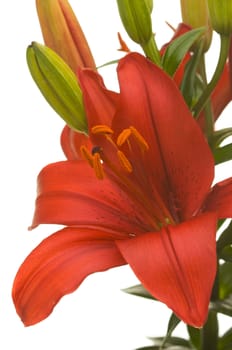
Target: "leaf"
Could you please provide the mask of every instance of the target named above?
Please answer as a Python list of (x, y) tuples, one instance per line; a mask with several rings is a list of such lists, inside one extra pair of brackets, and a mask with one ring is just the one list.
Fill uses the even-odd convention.
[(141, 285), (137, 285), (121, 290), (129, 294), (131, 294), (137, 296), (143, 297), (149, 299), (156, 300), (143, 286), (143, 285), (139, 284)]
[(232, 295), (232, 263), (228, 262), (226, 262), (219, 266), (219, 293), (220, 299), (224, 299), (230, 295)]
[(232, 328), (230, 328), (227, 332), (223, 334), (223, 336), (219, 338), (218, 345), (218, 350), (231, 350), (232, 348)]
[[(184, 347), (191, 348), (189, 341), (183, 338), (177, 337), (169, 337), (168, 341), (165, 344), (163, 348), (169, 348), (171, 346), (180, 346), (182, 348)], [(161, 347), (163, 343), (164, 339), (164, 337), (157, 337), (153, 338), (148, 338), (153, 341), (155, 346), (157, 346)]]
[(232, 136), (232, 128), (223, 128), (225, 129), (221, 129), (214, 132), (213, 138), (213, 142), (215, 146), (219, 146), (226, 138)]
[(173, 313), (172, 313), (169, 320), (166, 336), (165, 336), (161, 345), (161, 349), (165, 347), (163, 346), (168, 342), (171, 337), (171, 335), (172, 333), (180, 322), (180, 319)]
[(229, 224), (226, 228), (221, 234), (217, 242), (217, 251), (220, 255), (220, 253), (223, 249), (225, 247), (231, 244), (232, 244), (232, 219)]
[(98, 69), (108, 66), (108, 65), (117, 64), (119, 60), (117, 59), (115, 60), (113, 60), (105, 63), (97, 67), (97, 69)]
[(232, 247), (231, 245), (227, 245), (229, 246), (224, 247), (220, 253), (219, 254), (219, 258), (232, 263)]
[(194, 346), (197, 350), (200, 350), (201, 344), (201, 331), (199, 329), (189, 326), (187, 326), (187, 329), (190, 337), (190, 341)]
[(217, 165), (222, 163), (228, 161), (232, 160), (232, 145), (231, 143), (222, 147), (219, 147), (214, 150), (214, 154), (215, 164)]
[(167, 48), (162, 58), (162, 65), (164, 70), (171, 76), (173, 76), (177, 69), (187, 52), (188, 52), (195, 41), (200, 38), (201, 35), (205, 32), (205, 28), (198, 28), (190, 31), (180, 36), (170, 43)]
[(226, 299), (222, 300), (215, 301), (210, 303), (210, 309), (228, 316), (232, 317), (232, 294), (230, 294)]

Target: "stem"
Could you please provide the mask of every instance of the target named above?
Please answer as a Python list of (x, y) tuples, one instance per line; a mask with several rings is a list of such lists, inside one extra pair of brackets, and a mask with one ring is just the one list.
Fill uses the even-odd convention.
[(210, 82), (198, 101), (193, 108), (193, 114), (197, 117), (207, 102), (212, 92), (217, 84), (219, 79), (220, 79), (222, 73), (227, 59), (230, 43), (230, 36), (220, 35), (220, 43), (221, 41), (220, 53), (219, 58), (216, 69), (212, 78)]
[[(208, 314), (208, 318), (206, 323), (202, 329), (201, 332), (201, 350), (217, 350), (218, 348), (218, 321), (217, 312), (210, 310)], [(218, 273), (217, 273), (214, 284), (211, 296), (211, 301), (218, 300), (219, 290), (219, 282)]]
[(160, 67), (161, 67), (161, 58), (160, 53), (157, 47), (156, 42), (154, 38), (154, 35), (152, 35), (148, 42), (142, 45), (141, 45), (146, 56), (157, 65)]
[(201, 350), (217, 350), (218, 336), (218, 324), (217, 313), (214, 311), (209, 311), (208, 318), (208, 319), (201, 331)]

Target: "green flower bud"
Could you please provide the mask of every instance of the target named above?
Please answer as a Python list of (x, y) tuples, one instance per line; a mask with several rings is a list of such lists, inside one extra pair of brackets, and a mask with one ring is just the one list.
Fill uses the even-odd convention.
[(208, 4), (209, 12), (213, 29), (220, 34), (226, 35), (230, 35), (232, 32), (232, 1), (230, 0), (208, 0)]
[(64, 120), (71, 128), (80, 132), (87, 133), (87, 125), (84, 108), (82, 97), (82, 93), (78, 83), (77, 78), (69, 66), (51, 49), (43, 45), (34, 42), (27, 48), (27, 61), (30, 72), (36, 84), (47, 101), (53, 108)]
[(212, 29), (210, 21), (207, 0), (181, 0), (181, 10), (183, 22), (188, 25), (189, 25), (192, 29), (205, 27), (205, 33), (201, 38), (201, 39), (197, 41), (194, 47), (198, 47), (203, 40), (204, 46), (204, 51), (207, 51), (211, 43), (212, 35)]
[(117, 0), (118, 7), (120, 16), (123, 24), (128, 34), (132, 40), (141, 45), (148, 43), (152, 36), (152, 27), (151, 14), (153, 3), (151, 0)]

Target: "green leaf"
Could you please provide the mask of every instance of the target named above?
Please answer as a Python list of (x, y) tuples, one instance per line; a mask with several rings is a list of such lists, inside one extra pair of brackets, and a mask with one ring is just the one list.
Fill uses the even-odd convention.
[(228, 245), (232, 244), (232, 219), (229, 224), (226, 228), (221, 234), (217, 242), (217, 251), (220, 255), (220, 253), (224, 247), (228, 246)]
[(219, 338), (218, 345), (218, 350), (231, 350), (232, 348), (232, 328), (230, 328), (227, 332), (223, 334), (223, 336)]
[(152, 340), (155, 346), (159, 346), (159, 347), (163, 346), (163, 348), (168, 348), (171, 346), (176, 346), (185, 347), (189, 349), (190, 348), (191, 350), (191, 346), (189, 341), (183, 338), (177, 337), (169, 337), (168, 341), (163, 345), (164, 337), (157, 337), (153, 338), (148, 338), (151, 340)]
[(166, 335), (163, 339), (163, 341), (161, 345), (161, 350), (168, 341), (169, 343), (169, 339), (171, 338), (172, 333), (180, 322), (180, 320), (173, 312), (170, 317), (167, 329), (167, 331)]
[(187, 326), (187, 329), (190, 337), (190, 341), (197, 350), (200, 350), (201, 346), (201, 331), (199, 329), (189, 326)]
[(232, 294), (230, 294), (227, 298), (223, 300), (219, 300), (211, 302), (210, 305), (210, 309), (228, 316), (232, 317)]
[(223, 128), (225, 129), (221, 129), (214, 132), (213, 138), (213, 142), (215, 146), (219, 146), (225, 139), (231, 136), (232, 136), (232, 128)]
[(219, 266), (219, 295), (220, 299), (224, 299), (231, 294), (232, 296), (232, 263), (228, 262), (226, 262)]
[(198, 28), (190, 31), (184, 34), (177, 38), (169, 44), (162, 58), (162, 65), (165, 71), (171, 76), (173, 76), (183, 59), (186, 54), (190, 49), (196, 40), (200, 38), (203, 34), (205, 32), (205, 28)]
[(231, 245), (227, 245), (229, 246), (224, 247), (220, 253), (219, 254), (219, 258), (232, 263), (232, 247)]
[(217, 165), (222, 163), (228, 161), (232, 160), (232, 145), (231, 143), (222, 147), (219, 147), (214, 150), (214, 154), (215, 164)]
[(47, 101), (51, 106), (65, 121), (72, 129), (82, 132), (87, 134), (87, 124), (82, 96), (82, 92), (79, 86), (76, 76), (68, 65), (51, 49), (43, 45), (34, 42), (27, 48), (27, 61), (30, 72), (36, 84)]
[(156, 300), (143, 286), (143, 285), (139, 284), (141, 285), (137, 285), (121, 290), (129, 294), (131, 294), (137, 296), (143, 297), (149, 299)]
[(97, 67), (97, 69), (98, 69), (108, 66), (108, 65), (117, 64), (119, 60), (117, 59), (115, 60), (113, 60), (105, 63)]

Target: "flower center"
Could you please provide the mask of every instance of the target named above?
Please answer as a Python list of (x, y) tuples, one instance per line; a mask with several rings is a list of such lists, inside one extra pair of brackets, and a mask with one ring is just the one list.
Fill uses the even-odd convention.
[[(147, 142), (138, 130), (133, 126), (131, 126), (122, 130), (116, 138), (114, 132), (111, 128), (105, 125), (95, 125), (91, 130), (92, 134), (98, 137), (103, 137), (104, 142), (98, 142), (104, 146), (94, 146), (90, 152), (86, 146), (81, 146), (80, 150), (84, 159), (87, 160), (90, 165), (93, 169), (98, 179), (101, 180), (105, 178), (105, 171), (110, 171), (115, 176), (117, 180), (130, 195), (134, 199), (139, 203), (147, 219), (154, 229), (158, 230), (162, 227), (174, 222), (172, 217), (163, 200), (154, 185), (152, 189), (152, 193), (147, 194), (144, 190), (146, 184), (141, 186), (133, 174), (134, 168), (136, 164), (133, 158), (133, 147), (136, 147), (137, 151), (141, 152), (141, 156), (150, 149)], [(132, 156), (128, 158), (128, 157), (122, 149), (126, 145)], [(104, 145), (108, 146), (106, 150)]]

